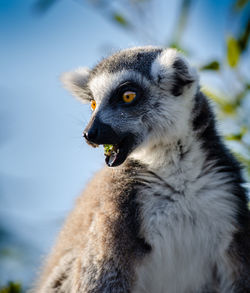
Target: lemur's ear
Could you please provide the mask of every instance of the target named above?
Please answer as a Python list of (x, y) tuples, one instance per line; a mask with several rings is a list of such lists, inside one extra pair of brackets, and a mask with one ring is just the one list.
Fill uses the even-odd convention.
[(183, 94), (185, 90), (190, 88), (193, 83), (198, 80), (196, 70), (190, 66), (182, 54), (180, 54), (177, 50), (173, 49), (165, 49), (156, 59), (153, 63), (151, 69), (151, 73), (154, 79), (164, 90), (168, 91), (171, 95), (178, 96)]
[(88, 79), (89, 77), (90, 69), (89, 69), (85, 67), (81, 67), (73, 71), (63, 73), (60, 78), (65, 88), (71, 92), (76, 98), (83, 102), (89, 102), (91, 99), (89, 90), (87, 86)]

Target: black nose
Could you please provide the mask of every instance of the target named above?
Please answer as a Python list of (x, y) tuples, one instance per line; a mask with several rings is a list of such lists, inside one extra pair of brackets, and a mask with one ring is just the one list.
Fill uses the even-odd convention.
[(84, 131), (83, 133), (83, 137), (87, 140), (88, 140), (88, 133)]
[(86, 140), (88, 141), (95, 142), (98, 137), (98, 128), (100, 127), (100, 123), (98, 119), (93, 120), (95, 121), (90, 121), (89, 125), (88, 125), (84, 131), (83, 135)]
[(83, 137), (87, 140), (90, 141), (94, 141), (96, 137), (96, 133), (95, 133), (92, 131), (87, 131), (89, 132), (84, 131), (83, 133)]
[(114, 144), (119, 143), (120, 139), (116, 132), (113, 130), (111, 126), (101, 122), (99, 118), (98, 117), (94, 117), (90, 122), (85, 129), (83, 133), (83, 137), (86, 139), (88, 143), (103, 144)]

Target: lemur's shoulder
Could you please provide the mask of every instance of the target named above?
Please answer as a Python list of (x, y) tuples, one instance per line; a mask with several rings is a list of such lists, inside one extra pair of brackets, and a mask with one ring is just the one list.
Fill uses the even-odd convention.
[[(70, 274), (68, 267), (75, 267), (73, 276), (80, 275), (80, 272), (75, 272), (84, 266), (83, 256), (90, 256), (93, 251), (98, 260), (97, 254), (100, 255), (99, 259), (103, 259), (103, 254), (109, 259), (110, 247), (118, 246), (120, 251), (116, 251), (116, 255), (112, 249), (112, 259), (114, 260), (116, 256), (119, 257), (121, 250), (127, 251), (129, 255), (123, 255), (124, 261), (128, 261), (130, 251), (135, 257), (151, 249), (139, 236), (139, 210), (135, 195), (136, 191), (136, 184), (132, 177), (138, 167), (133, 164), (127, 163), (123, 167), (114, 169), (105, 167), (95, 174), (86, 187), (83, 193), (77, 198), (74, 208), (66, 220), (56, 242), (56, 244), (47, 260), (42, 278), (40, 280), (41, 284), (50, 276), (56, 274), (56, 267), (65, 270), (64, 274)], [(57, 275), (62, 275), (61, 270)], [(57, 279), (54, 275), (53, 280)], [(91, 247), (91, 251), (87, 250)]]

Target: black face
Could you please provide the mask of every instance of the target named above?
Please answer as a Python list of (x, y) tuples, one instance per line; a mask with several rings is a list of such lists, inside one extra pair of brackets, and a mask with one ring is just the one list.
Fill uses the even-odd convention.
[(97, 117), (93, 122), (90, 127), (87, 126), (84, 132), (84, 136), (88, 144), (94, 147), (101, 144), (106, 145), (112, 145), (112, 150), (106, 153), (105, 154), (106, 158), (105, 159), (106, 164), (110, 167), (114, 167), (119, 165), (123, 163), (126, 159), (129, 154), (132, 150), (135, 143), (135, 139), (133, 134), (129, 133), (125, 133), (118, 136), (110, 126), (106, 124), (100, 122)]
[[(143, 102), (145, 95), (143, 89), (136, 83), (132, 81), (127, 81), (122, 83), (112, 92), (110, 96), (109, 103), (111, 107), (120, 107), (125, 108), (130, 107), (134, 107), (138, 104)], [(130, 93), (130, 99), (126, 94), (126, 93)]]
[[(111, 122), (111, 125), (103, 123), (99, 117), (100, 113), (97, 112), (92, 118), (87, 126), (84, 131), (84, 136), (88, 144), (95, 146), (103, 144), (106, 150), (108, 147), (109, 151), (105, 151), (105, 161), (108, 166), (113, 167), (117, 166), (123, 163), (134, 148), (136, 143), (135, 135), (130, 132), (124, 127), (124, 131), (119, 128), (119, 133), (113, 129)], [(127, 110), (129, 106), (129, 113), (135, 112), (136, 116), (138, 116), (138, 109), (137, 105), (141, 103), (145, 99), (145, 95), (143, 89), (139, 85), (132, 81), (127, 81), (120, 84), (111, 94), (109, 100), (108, 106), (107, 106), (110, 113), (116, 113), (116, 108), (123, 109), (122, 112)], [(91, 101), (94, 108), (95, 110), (95, 101)]]

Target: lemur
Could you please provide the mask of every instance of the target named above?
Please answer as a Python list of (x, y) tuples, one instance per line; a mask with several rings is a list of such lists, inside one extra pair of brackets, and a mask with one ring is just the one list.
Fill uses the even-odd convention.
[(113, 149), (105, 154), (107, 166), (97, 173), (77, 202), (75, 208), (69, 216), (49, 257), (39, 281), (33, 291), (39, 293), (77, 293), (250, 293), (250, 224), (247, 197), (240, 165), (225, 146), (216, 127), (216, 122), (211, 105), (200, 89), (197, 72), (180, 53), (173, 49), (166, 49), (155, 47), (137, 47), (120, 51), (103, 60), (92, 69), (80, 68), (72, 72), (65, 73), (62, 77), (65, 87), (83, 102), (90, 103), (93, 111), (90, 121), (84, 131), (84, 136), (88, 144), (95, 146), (110, 144)]

